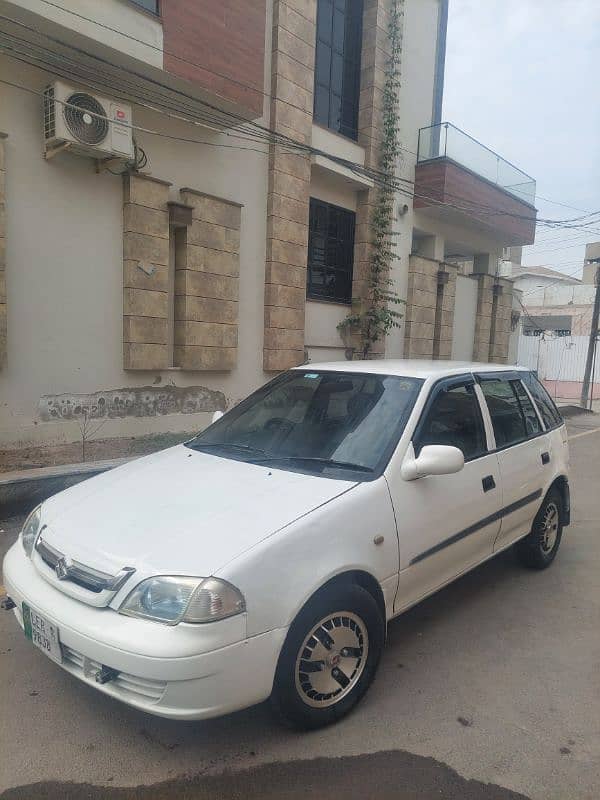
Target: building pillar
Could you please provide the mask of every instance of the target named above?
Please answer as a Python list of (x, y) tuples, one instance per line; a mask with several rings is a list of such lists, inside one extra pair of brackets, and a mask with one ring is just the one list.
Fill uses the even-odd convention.
[(412, 358), (449, 359), (451, 355), (453, 334), (454, 305), (455, 301), (457, 268), (453, 265), (412, 254), (409, 260), (408, 292), (406, 314), (404, 357)]
[(0, 131), (0, 369), (6, 364), (7, 350), (7, 301), (5, 271), (6, 263), (5, 259), (6, 247), (6, 234), (5, 211), (6, 206), (5, 191), (5, 140), (8, 136)]
[(176, 225), (175, 238), (174, 333), (174, 365), (187, 370), (225, 371), (233, 369), (237, 360), (238, 328), (240, 240), (242, 207), (239, 203), (203, 193), (190, 188), (181, 188), (180, 193), (183, 204), (178, 205), (181, 210), (189, 209), (189, 218)]
[(475, 274), (496, 275), (498, 271), (498, 263), (501, 258), (501, 252), (494, 252), (492, 253), (483, 253), (475, 254), (473, 260), (473, 273)]
[[(361, 83), (358, 128), (358, 144), (365, 149), (365, 167), (379, 169), (380, 149), (383, 127), (383, 93), (387, 67), (390, 56), (389, 44), (390, 0), (365, 0), (364, 7), (361, 64)], [(352, 295), (352, 314), (361, 314), (369, 304), (369, 278), (371, 266), (372, 218), (379, 190), (375, 187), (358, 193)], [(370, 357), (382, 357), (385, 352), (385, 340), (380, 340), (371, 348)], [(358, 336), (353, 337), (356, 357), (361, 357)], [(403, 2), (399, 2), (400, 10), (400, 26), (403, 26)]]
[(169, 298), (168, 284), (169, 260), (169, 219), (168, 202), (170, 183), (139, 173), (130, 173), (123, 176), (124, 201), (123, 208), (123, 365), (125, 370), (157, 370), (169, 367), (168, 338)]
[(489, 361), (500, 363), (507, 363), (508, 359), (511, 329), (512, 299), (512, 282), (508, 280), (499, 278), (494, 287), (494, 298), (492, 312), (492, 322), (490, 336)]
[(419, 237), (418, 242), (418, 255), (439, 261), (443, 261), (445, 254), (445, 241), (443, 237), (438, 235), (427, 235), (429, 236)]
[(478, 293), (473, 355), (474, 361), (507, 363), (508, 355), (512, 306), (512, 281), (502, 278), (496, 278), (491, 275), (479, 274), (478, 278)]
[[(265, 371), (281, 371), (300, 364), (304, 361), (304, 337), (311, 163), (309, 154), (291, 152), (284, 146), (271, 143), (269, 151), (269, 166), (267, 212), (267, 238), (265, 275), (263, 367)], [(270, 125), (278, 133), (307, 144), (311, 141), (312, 129), (317, 0), (275, 0), (273, 10), (271, 80), (272, 91)]]

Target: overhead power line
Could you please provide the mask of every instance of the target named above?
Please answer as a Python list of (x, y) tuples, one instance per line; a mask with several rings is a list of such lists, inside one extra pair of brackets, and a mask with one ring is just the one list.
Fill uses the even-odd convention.
[[(71, 9), (67, 9), (49, 0), (40, 0), (45, 4), (109, 31), (120, 35), (128, 39), (158, 52), (164, 55), (168, 55), (184, 63), (229, 81), (243, 88), (269, 98), (271, 97), (271, 93), (260, 89), (252, 84), (246, 83), (227, 74), (218, 72), (205, 64), (195, 62), (183, 57), (179, 54), (153, 44), (113, 27)], [(538, 195), (536, 195), (536, 199), (559, 206), (586, 213), (586, 210)], [(181, 32), (188, 32), (181, 26), (170, 22), (169, 24)], [(411, 151), (406, 148), (401, 149), (418, 157), (418, 154)]]
[[(533, 219), (528, 216), (510, 214), (509, 212), (500, 212), (496, 209), (475, 204), (463, 198), (457, 197), (461, 205), (443, 202), (430, 195), (409, 191), (395, 181), (387, 181), (388, 185), (407, 196), (425, 200), (435, 205), (452, 208), (467, 213), (489, 214), (495, 216), (514, 216), (529, 220)], [(266, 155), (268, 151), (249, 147), (245, 145), (232, 145), (204, 140), (178, 136), (138, 125), (130, 125), (132, 129), (151, 135), (188, 143), (217, 147), (244, 150), (255, 150), (260, 153)], [(380, 184), (386, 182), (381, 180), (382, 173), (368, 169), (359, 164), (335, 157), (330, 154), (307, 145), (301, 144), (302, 150), (325, 156), (331, 160), (345, 166), (361, 175), (369, 177)], [(43, 92), (12, 82), (1, 79), (0, 82), (42, 97)], [(175, 117), (181, 122), (191, 122), (180, 116)], [(553, 226), (559, 223), (555, 220), (551, 220)], [(93, 115), (111, 121), (101, 115)], [(169, 118), (175, 116), (168, 113)], [(542, 225), (544, 220), (539, 220)], [(574, 218), (571, 222), (580, 218)]]

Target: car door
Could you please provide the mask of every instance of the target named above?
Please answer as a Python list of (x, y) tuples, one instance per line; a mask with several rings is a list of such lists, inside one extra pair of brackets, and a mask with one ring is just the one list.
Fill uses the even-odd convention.
[(506, 373), (477, 374), (477, 376), (491, 419), (502, 481), (503, 498), (501, 527), (494, 546), (494, 550), (501, 550), (518, 538), (528, 532), (541, 502), (545, 484), (545, 475), (550, 459), (548, 436), (544, 430), (539, 416), (517, 372)]
[(442, 444), (455, 446), (462, 450), (465, 460), (464, 468), (459, 473), (425, 477), (412, 481), (403, 480), (398, 469), (391, 471), (388, 479), (398, 527), (400, 544), (400, 570), (398, 591), (394, 611), (398, 613), (491, 554), (499, 525), (498, 512), (501, 506), (501, 488), (497, 456), (490, 451), (480, 404), (479, 391), (471, 375), (442, 380), (434, 386), (415, 429), (406, 456), (418, 455), (423, 445)]

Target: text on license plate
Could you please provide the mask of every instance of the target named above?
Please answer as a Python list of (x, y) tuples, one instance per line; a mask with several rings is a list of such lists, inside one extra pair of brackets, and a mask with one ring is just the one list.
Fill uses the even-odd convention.
[(23, 615), (24, 631), (27, 638), (31, 640), (33, 644), (41, 650), (49, 657), (58, 663), (62, 663), (62, 653), (60, 643), (58, 628), (46, 618), (33, 609), (24, 602), (22, 608)]

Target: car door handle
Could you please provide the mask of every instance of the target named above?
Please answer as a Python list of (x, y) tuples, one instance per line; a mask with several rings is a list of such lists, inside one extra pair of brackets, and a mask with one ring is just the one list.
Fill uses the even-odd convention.
[(543, 452), (541, 455), (541, 461), (543, 465), (547, 465), (551, 461), (549, 452)]
[(489, 475), (482, 479), (482, 483), (483, 491), (487, 492), (496, 488), (496, 484), (493, 476)]

